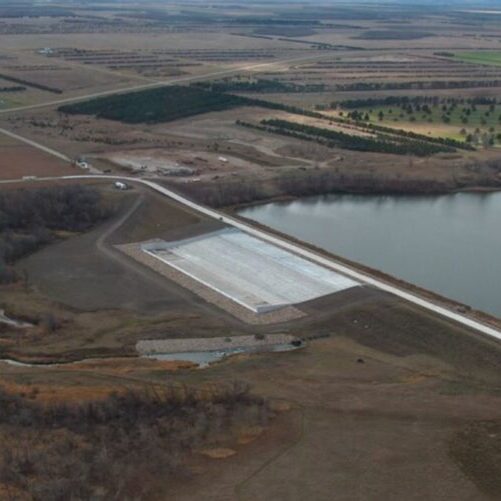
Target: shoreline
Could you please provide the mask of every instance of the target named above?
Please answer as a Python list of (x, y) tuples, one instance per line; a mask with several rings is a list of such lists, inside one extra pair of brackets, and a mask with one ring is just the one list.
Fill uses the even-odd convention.
[(461, 188), (442, 191), (411, 191), (407, 192), (397, 191), (381, 191), (377, 190), (372, 192), (364, 190), (359, 191), (347, 190), (332, 191), (327, 193), (323, 193), (307, 195), (297, 195), (287, 194), (272, 196), (266, 198), (219, 207), (220, 210), (232, 215), (238, 215), (238, 211), (249, 208), (261, 206), (273, 203), (285, 203), (292, 202), (308, 198), (329, 196), (332, 195), (348, 195), (373, 196), (417, 197), (432, 196), (445, 196), (463, 193), (470, 193), (485, 194), (501, 192), (501, 187), (472, 186), (467, 188)]
[(383, 281), (390, 285), (397, 287), (431, 301), (442, 307), (452, 310), (461, 315), (486, 324), (486, 325), (497, 329), (501, 329), (501, 319), (493, 315), (477, 309), (471, 306), (441, 295), (431, 290), (427, 289), (406, 281), (397, 277), (366, 265), (343, 257), (304, 241), (260, 223), (254, 220), (248, 219), (232, 211), (231, 216), (245, 223), (272, 234), (312, 251), (321, 256), (331, 259), (349, 267), (354, 270)]

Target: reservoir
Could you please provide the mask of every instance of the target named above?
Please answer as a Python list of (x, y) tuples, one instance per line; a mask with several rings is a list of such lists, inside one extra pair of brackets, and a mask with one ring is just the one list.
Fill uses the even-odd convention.
[(459, 193), (439, 196), (399, 196), (331, 195), (305, 198), (291, 202), (269, 204), (243, 209), (241, 215), (338, 255), (374, 268), (501, 318), (501, 193)]

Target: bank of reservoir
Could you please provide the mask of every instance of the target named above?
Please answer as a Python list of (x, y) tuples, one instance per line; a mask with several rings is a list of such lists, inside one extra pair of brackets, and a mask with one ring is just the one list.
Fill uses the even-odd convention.
[(306, 198), (286, 203), (275, 203), (247, 208), (241, 211), (241, 215), (341, 256), (364, 264), (492, 314), (501, 317), (501, 193), (460, 193), (440, 196), (394, 196), (332, 195)]

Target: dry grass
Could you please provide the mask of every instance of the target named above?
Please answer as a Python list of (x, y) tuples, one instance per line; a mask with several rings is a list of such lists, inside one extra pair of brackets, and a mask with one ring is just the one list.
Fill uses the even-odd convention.
[(6, 180), (11, 179), (19, 179), (25, 176), (35, 176), (39, 177), (48, 176), (57, 176), (77, 174), (74, 168), (64, 161), (55, 158), (43, 152), (37, 150), (32, 147), (8, 139), (5, 144), (0, 144), (4, 148), (0, 157), (0, 179)]
[(109, 385), (98, 386), (96, 385), (90, 386), (70, 385), (66, 384), (58, 385), (46, 385), (42, 384), (38, 385), (10, 383), (2, 381), (0, 384), (0, 389), (14, 395), (18, 395), (46, 404), (69, 403), (75, 403), (88, 402), (96, 400), (103, 400), (109, 397), (115, 390), (110, 389)]

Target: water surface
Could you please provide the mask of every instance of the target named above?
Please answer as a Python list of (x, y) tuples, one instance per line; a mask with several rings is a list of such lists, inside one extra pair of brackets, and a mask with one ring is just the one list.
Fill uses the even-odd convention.
[(287, 203), (275, 203), (243, 209), (239, 214), (344, 257), (362, 263), (492, 314), (501, 317), (501, 193), (461, 193), (441, 196), (393, 196), (333, 195), (307, 198)]
[(251, 354), (270, 352), (283, 352), (295, 350), (304, 346), (304, 344), (296, 345), (291, 343), (263, 346), (258, 348), (254, 347), (249, 347), (229, 348), (224, 350), (208, 351), (181, 352), (177, 353), (162, 353), (146, 355), (147, 358), (151, 358), (156, 360), (171, 361), (184, 361), (196, 363), (201, 368), (205, 368), (214, 363), (222, 360), (230, 356), (246, 353)]

